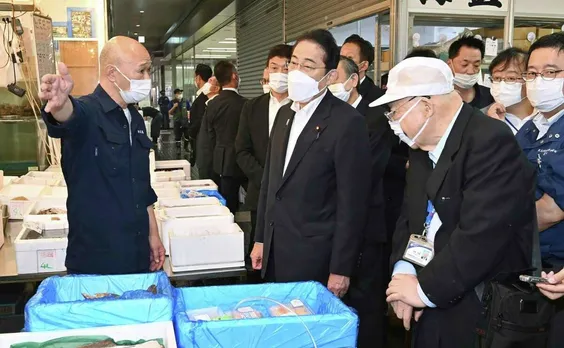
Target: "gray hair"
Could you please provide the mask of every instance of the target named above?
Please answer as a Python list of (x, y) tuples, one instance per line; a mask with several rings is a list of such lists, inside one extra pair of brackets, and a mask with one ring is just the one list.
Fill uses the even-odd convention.
[(349, 58), (344, 56), (340, 56), (340, 60), (339, 63), (342, 63), (343, 68), (345, 72), (349, 77), (354, 74), (360, 75), (359, 74), (359, 69), (357, 65), (353, 60)]

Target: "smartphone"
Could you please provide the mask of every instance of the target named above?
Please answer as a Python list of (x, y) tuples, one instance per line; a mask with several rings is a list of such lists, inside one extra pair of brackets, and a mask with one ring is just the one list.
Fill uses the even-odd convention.
[(548, 283), (548, 279), (540, 277), (525, 275), (520, 275), (519, 278), (520, 281), (529, 283), (533, 284), (542, 283)]

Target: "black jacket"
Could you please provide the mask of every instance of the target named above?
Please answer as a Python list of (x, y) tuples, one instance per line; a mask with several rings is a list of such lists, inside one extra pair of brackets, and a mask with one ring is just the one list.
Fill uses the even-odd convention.
[(465, 104), (453, 127), (437, 164), (434, 169), (426, 151), (411, 150), (407, 178), (406, 198), (394, 237), (392, 263), (401, 260), (411, 234), (421, 234), (425, 220), (428, 200), (432, 202), (442, 223), (434, 238), (435, 256), (425, 268), (417, 268), (419, 284), (424, 292), (438, 308), (426, 308), (415, 330), (416, 347), (471, 347), (478, 318), (481, 309), (475, 289), (478, 285), (491, 279), (499, 273), (519, 271), (530, 267), (532, 238), (535, 214), (535, 187), (534, 170), (527, 162), (513, 135), (507, 126), (488, 117), (472, 107)]
[(188, 127), (188, 135), (195, 140), (198, 136), (202, 122), (203, 116), (206, 110), (206, 102), (208, 99), (208, 97), (202, 93), (194, 100), (194, 101), (191, 107), (190, 112), (190, 123)]
[(367, 102), (369, 103), (374, 101), (385, 94), (384, 90), (375, 85), (373, 80), (366, 76), (363, 82), (358, 86), (358, 91)]
[(248, 183), (246, 203), (251, 211), (256, 211), (258, 204), (258, 199), (264, 167), (266, 160), (266, 155), (269, 139), (269, 116), (270, 94), (264, 94), (246, 102), (241, 113), (238, 132), (235, 144), (237, 155), (237, 163), (245, 175), (248, 179)]
[(236, 162), (235, 141), (237, 133), (241, 111), (246, 100), (236, 92), (229, 90), (222, 90), (218, 96), (207, 106), (206, 115), (206, 122), (207, 144), (205, 149), (211, 151), (212, 165), (213, 172), (219, 176), (242, 177), (243, 175)]
[(262, 273), (266, 275), (271, 257), (274, 262), (274, 280), (278, 282), (315, 280), (326, 284), (330, 273), (351, 276), (358, 260), (359, 249), (362, 242), (371, 183), (370, 176), (370, 158), (368, 134), (364, 119), (354, 108), (327, 93), (313, 114), (299, 137), (286, 170), (283, 175), (287, 144), (295, 112), (287, 105), (280, 109), (272, 130), (260, 193), (255, 241), (264, 243), (263, 266)]

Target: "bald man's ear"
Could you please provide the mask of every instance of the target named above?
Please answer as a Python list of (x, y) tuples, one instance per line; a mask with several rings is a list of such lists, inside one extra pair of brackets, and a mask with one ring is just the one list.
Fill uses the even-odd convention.
[(117, 72), (116, 68), (114, 66), (110, 65), (107, 65), (103, 68), (103, 72), (107, 78), (110, 82), (114, 82), (116, 81), (116, 77), (115, 75)]

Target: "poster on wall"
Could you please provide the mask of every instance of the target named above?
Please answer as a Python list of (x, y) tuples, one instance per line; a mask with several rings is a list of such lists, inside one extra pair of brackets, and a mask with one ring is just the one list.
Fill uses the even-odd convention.
[(409, 7), (410, 11), (419, 10), (469, 10), (492, 11), (507, 11), (507, 4), (509, 0), (409, 0)]
[(91, 8), (78, 8), (70, 7), (67, 8), (68, 32), (68, 37), (79, 38), (95, 38), (95, 27), (94, 10)]
[(34, 36), (38, 77), (38, 85), (40, 85), (41, 77), (47, 74), (56, 74), (55, 59), (53, 40), (53, 32), (52, 21), (50, 18), (34, 14), (33, 17), (33, 32)]

